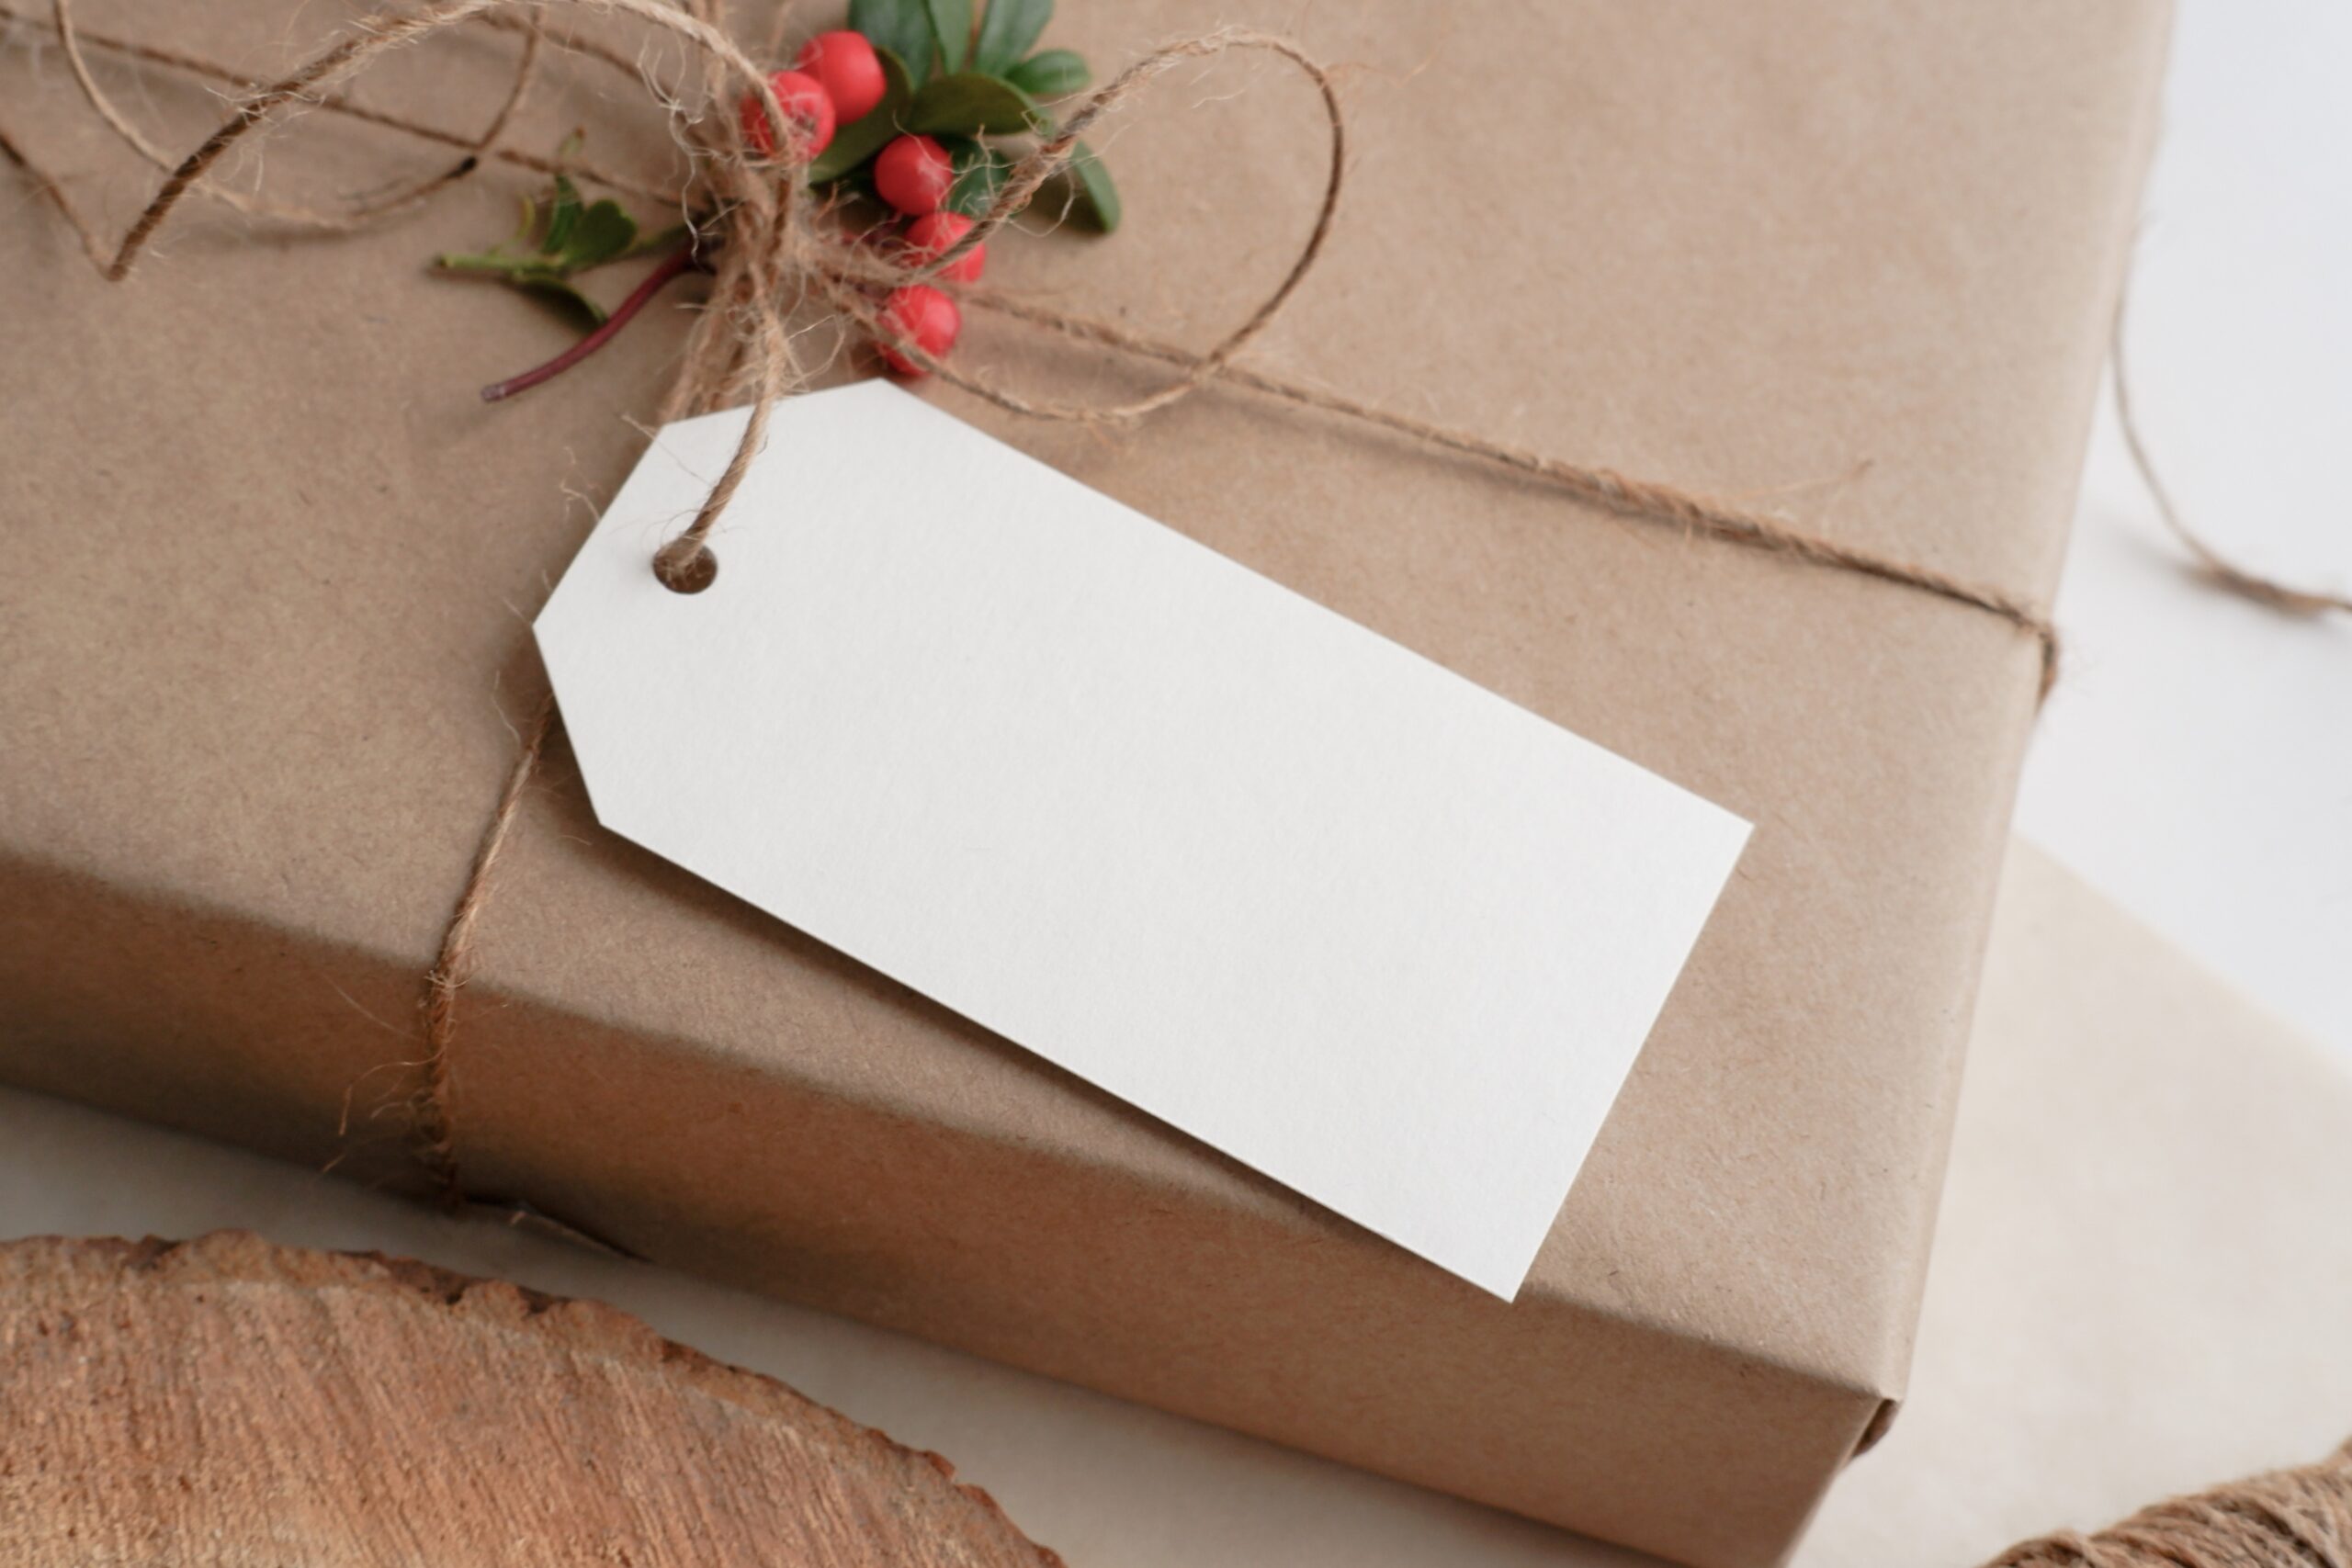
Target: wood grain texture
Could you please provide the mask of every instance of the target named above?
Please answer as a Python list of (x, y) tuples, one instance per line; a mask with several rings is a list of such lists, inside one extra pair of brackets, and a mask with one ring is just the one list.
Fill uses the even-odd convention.
[(712, 1361), (618, 1311), (386, 1258), (279, 1247), (241, 1232), (181, 1244), (36, 1237), (0, 1247), (0, 1562), (36, 1565), (278, 1565), (596, 1563), (656, 1568), (670, 1564), (904, 1564), (910, 1568), (1057, 1568), (1059, 1558), (1023, 1538), (985, 1492), (957, 1483), (944, 1460), (901, 1446), (765, 1378)]

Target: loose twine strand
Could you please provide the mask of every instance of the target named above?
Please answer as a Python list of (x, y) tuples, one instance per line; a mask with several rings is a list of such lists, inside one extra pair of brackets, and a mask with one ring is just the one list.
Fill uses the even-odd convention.
[[(310, 206), (277, 202), (258, 194), (213, 186), (207, 193), (242, 211), (320, 229), (356, 230), (420, 204), (441, 189), (469, 175), (478, 165), (481, 155), (500, 139), (525, 101), (538, 62), (544, 34), (537, 26), (522, 28), (524, 39), (512, 85), (486, 130), (464, 146), (467, 155), (449, 168), (422, 181), (335, 212)], [(105, 94), (90, 72), (73, 17), (73, 0), (52, 0), (51, 24), (79, 91), (103, 121), (146, 162), (165, 173), (173, 173), (180, 163), (159, 149)]]
[(2242, 568), (2222, 556), (2188, 525), (2159, 474), (2140, 430), (2132, 404), (2125, 350), (2128, 290), (2119, 299), (2111, 333), (2110, 362), (2114, 408), (2130, 457), (2165, 527), (2193, 557), (2201, 574), (2221, 589), (2282, 614), (2308, 618), (2334, 612), (2352, 613), (2352, 595), (2297, 587)]
[[(1013, 320), (1174, 369), (1157, 389), (1123, 401), (1062, 401), (1021, 391), (983, 372), (942, 363), (909, 343), (899, 352), (965, 392), (1019, 416), (1101, 426), (1133, 422), (1217, 381), (1520, 473), (1605, 513), (1905, 588), (1990, 615), (2028, 635), (2040, 652), (2040, 694), (2046, 697), (2058, 671), (2059, 636), (2044, 613), (2005, 591), (1821, 536), (1776, 514), (1502, 442), (1244, 366), (1236, 357), (1275, 321), (1326, 249), (1345, 180), (1345, 120), (1330, 73), (1288, 39), (1225, 28), (1148, 51), (1089, 96), (1012, 171), (990, 205), (954, 247), (914, 263), (873, 256), (819, 226), (820, 209), (787, 146), (773, 160), (746, 146), (738, 116), (721, 112), (683, 120), (692, 180), (674, 198), (701, 217), (714, 278), (659, 415), (661, 422), (749, 400), (753, 409), (742, 439), (690, 525), (655, 554), (653, 570), (674, 587), (708, 564), (708, 538), (763, 443), (773, 407), (806, 382), (786, 323), (796, 309), (815, 301), (872, 335), (888, 335), (873, 291), (934, 279), (1029, 205), (1046, 183), (1068, 168), (1086, 130), (1176, 66), (1240, 50), (1274, 54), (1315, 87), (1329, 133), (1329, 167), (1311, 228), (1276, 287), (1212, 348), (1199, 352), (1104, 321), (984, 289), (966, 297)], [(47, 26), (62, 39), (77, 87), (115, 133), (152, 164), (171, 164), (96, 85), (79, 41), (237, 86), (243, 95), (227, 118), (178, 164), (119, 241), (111, 244), (2, 127), (0, 148), (75, 231), (94, 266), (111, 282), (123, 279), (176, 208), (197, 194), (258, 209), (209, 176), (237, 143), (297, 107), (326, 109), (464, 150), (458, 164), (373, 201), (336, 209), (275, 204), (260, 211), (330, 230), (356, 227), (408, 209), (494, 157), (541, 170), (557, 166), (496, 146), (527, 91), (539, 53), (543, 17), (559, 8), (629, 17), (684, 42), (701, 62), (703, 102), (724, 108), (742, 93), (755, 96), (775, 126), (791, 124), (761, 68), (731, 40), (721, 0), (446, 0), (410, 13), (374, 18), (277, 81), (259, 84), (190, 53), (78, 31), (69, 0), (52, 0)], [(424, 988), (424, 1047), (411, 1122), (419, 1156), (447, 1201), (464, 1201), (453, 1135), (449, 1076), (458, 998), (473, 967), (473, 942), (492, 873), (556, 717), (551, 703), (536, 716), (481, 840)], [(514, 83), (484, 132), (469, 139), (353, 103), (339, 91), (390, 53), (474, 21), (525, 34)], [(628, 58), (594, 43), (564, 37), (559, 46), (623, 71), (659, 101), (662, 93)], [(0, 3), (0, 20), (30, 19)]]

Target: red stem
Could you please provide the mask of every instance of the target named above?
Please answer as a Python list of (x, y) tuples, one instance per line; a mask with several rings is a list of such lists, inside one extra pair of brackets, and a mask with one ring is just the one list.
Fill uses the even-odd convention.
[(603, 323), (567, 350), (544, 364), (503, 381), (483, 387), (481, 395), (484, 401), (503, 400), (547, 381), (593, 355), (629, 322), (658, 292), (671, 281), (699, 265), (692, 240), (669, 254), (656, 268), (652, 270)]

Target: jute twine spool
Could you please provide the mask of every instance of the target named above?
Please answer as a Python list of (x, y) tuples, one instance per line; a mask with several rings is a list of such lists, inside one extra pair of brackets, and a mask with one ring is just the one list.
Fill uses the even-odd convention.
[(2312, 1465), (2270, 1472), (2151, 1506), (2097, 1533), (2059, 1532), (2019, 1543), (1994, 1559), (1987, 1568), (2352, 1568), (2352, 1441)]

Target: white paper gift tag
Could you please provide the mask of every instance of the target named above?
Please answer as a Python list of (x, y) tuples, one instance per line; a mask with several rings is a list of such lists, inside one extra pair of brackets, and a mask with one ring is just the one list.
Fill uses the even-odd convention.
[(541, 613), (535, 630), (599, 820), (606, 827), (1501, 1297), (1514, 1295), (1747, 838), (1740, 819), (1088, 489), (885, 381), (789, 399), (715, 538), (717, 581), (691, 596), (662, 586), (650, 561), (692, 518), (746, 425), (742, 410), (663, 428)]

